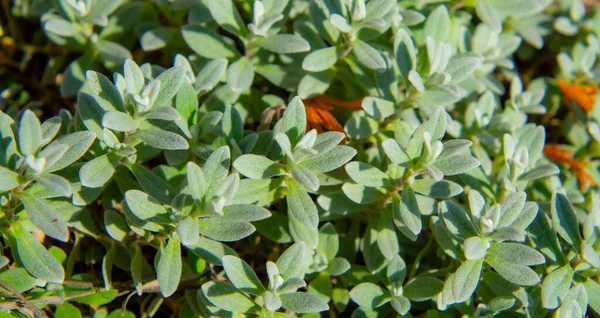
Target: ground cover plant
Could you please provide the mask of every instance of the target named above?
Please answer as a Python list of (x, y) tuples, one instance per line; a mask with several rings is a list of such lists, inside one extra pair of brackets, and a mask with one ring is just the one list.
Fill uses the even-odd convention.
[(600, 35), (600, 7), (593, 1), (563, 0), (1, 0), (0, 21), (0, 317), (397, 317), (600, 317), (600, 108), (598, 102)]

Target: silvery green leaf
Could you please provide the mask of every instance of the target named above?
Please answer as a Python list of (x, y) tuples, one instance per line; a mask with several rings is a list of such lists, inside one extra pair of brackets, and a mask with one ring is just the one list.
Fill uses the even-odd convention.
[(442, 153), (438, 156), (438, 160), (446, 158), (451, 157), (458, 154), (464, 153), (472, 144), (471, 140), (461, 139), (453, 139), (443, 143), (443, 149)]
[(372, 308), (376, 308), (382, 305), (390, 299), (386, 299), (384, 290), (380, 287), (372, 283), (366, 283), (362, 283), (356, 286), (350, 291), (350, 295), (351, 299), (361, 307)]
[(325, 132), (317, 135), (314, 145), (311, 147), (319, 153), (323, 153), (330, 150), (341, 142), (345, 137), (344, 133), (332, 131), (334, 132)]
[(310, 50), (310, 45), (305, 39), (298, 35), (292, 34), (276, 34), (266, 38), (266, 40), (262, 44), (262, 48), (275, 53), (285, 54), (298, 53), (305, 52)]
[(459, 237), (465, 238), (473, 236), (478, 236), (477, 230), (472, 222), (469, 217), (466, 211), (460, 206), (453, 202), (449, 201), (444, 201), (439, 203), (439, 207), (438, 208), (440, 212), (447, 229), (450, 233)]
[(295, 144), (300, 138), (304, 133), (306, 128), (307, 122), (306, 113), (304, 105), (300, 97), (294, 97), (290, 102), (287, 107), (285, 111), (281, 120), (277, 122), (275, 129), (276, 132), (281, 132), (286, 134), (289, 138), (290, 142)]
[(366, 15), (366, 9), (365, 0), (355, 0), (354, 3), (351, 17), (353, 21), (359, 21), (365, 19)]
[(332, 14), (329, 19), (329, 22), (334, 26), (340, 31), (346, 33), (348, 33), (352, 31), (352, 27), (344, 17), (338, 14)]
[(357, 183), (366, 186), (379, 188), (384, 186), (385, 182), (389, 179), (388, 175), (381, 171), (377, 168), (365, 163), (361, 162), (351, 162), (345, 166), (345, 169), (351, 179)]
[(433, 198), (444, 199), (450, 198), (460, 194), (463, 192), (463, 188), (458, 184), (454, 182), (447, 180), (442, 180), (438, 181), (427, 179), (420, 179), (415, 181), (412, 185), (412, 189), (416, 192)]
[(305, 254), (307, 248), (306, 243), (302, 242), (297, 242), (289, 247), (281, 254), (276, 262), (277, 267), (279, 270), (279, 274), (286, 280), (293, 278), (304, 278)]
[(410, 159), (404, 149), (403, 150), (396, 140), (392, 139), (386, 139), (382, 144), (384, 150), (387, 156), (394, 164), (399, 165), (404, 165), (410, 162)]
[(384, 119), (394, 114), (395, 110), (395, 104), (392, 102), (381, 98), (368, 96), (364, 98), (362, 102), (362, 108), (371, 116), (378, 119)]
[(483, 261), (484, 260), (467, 260), (458, 268), (457, 272), (450, 276), (445, 282), (443, 290), (444, 295), (443, 296), (445, 300), (446, 296), (447, 290), (451, 293), (451, 297), (452, 301), (449, 303), (460, 303), (469, 299), (475, 290), (479, 282)]
[(264, 306), (267, 310), (272, 311), (276, 311), (281, 308), (282, 304), (280, 297), (276, 294), (273, 293), (269, 291), (265, 291), (262, 296), (264, 301)]
[(104, 114), (102, 118), (102, 123), (103, 127), (116, 131), (125, 132), (132, 131), (138, 128), (140, 123), (134, 119), (126, 113), (120, 112), (112, 111)]
[(121, 65), (128, 59), (132, 59), (132, 54), (127, 48), (120, 44), (116, 42), (105, 40), (99, 40), (93, 45), (103, 59), (107, 62), (113, 63), (117, 65)]
[(577, 34), (578, 30), (578, 26), (572, 22), (569, 18), (565, 17), (559, 17), (555, 20), (554, 24), (554, 28), (560, 33), (564, 35), (571, 36), (573, 36)]
[(337, 51), (337, 47), (328, 47), (326, 48), (318, 49), (308, 54), (304, 59), (302, 63), (302, 68), (307, 71), (312, 72), (319, 72), (324, 71), (328, 69), (336, 63), (338, 58)]
[(224, 135), (230, 143), (234, 141), (239, 144), (243, 136), (243, 122), (241, 116), (235, 107), (231, 106), (227, 106), (221, 120), (221, 129)]
[(143, 50), (147, 52), (157, 50), (166, 47), (173, 37), (177, 29), (166, 27), (159, 27), (157, 28), (151, 29), (143, 33), (140, 39), (140, 44)]
[(352, 159), (357, 153), (355, 149), (347, 146), (335, 146), (334, 148), (328, 151), (309, 158), (298, 163), (300, 164), (308, 169), (313, 171), (324, 172), (328, 172), (338, 168), (342, 166)]
[(295, 182), (291, 182), (288, 187), (288, 211), (296, 217), (299, 221), (310, 229), (316, 229), (318, 226), (318, 212), (314, 203), (308, 194), (303, 188), (303, 186)]
[(79, 28), (78, 28), (77, 24), (70, 22), (60, 18), (54, 18), (46, 21), (43, 25), (45, 32), (49, 32), (65, 37), (69, 37), (74, 36), (80, 32)]
[(157, 277), (162, 294), (164, 297), (168, 297), (176, 291), (180, 281), (182, 269), (181, 250), (179, 239), (172, 237), (167, 240), (166, 247), (162, 250), (158, 259), (156, 271), (157, 271)]
[(123, 216), (117, 212), (113, 210), (106, 210), (103, 214), (104, 222), (106, 230), (109, 236), (115, 240), (120, 242), (124, 240), (128, 235), (129, 229)]
[(331, 82), (335, 74), (334, 70), (326, 70), (326, 71), (315, 73), (308, 73), (303, 76), (298, 85), (297, 91), (300, 98), (306, 99), (312, 97), (319, 95), (324, 94), (326, 90), (330, 87)]
[(70, 165), (85, 154), (94, 141), (96, 136), (92, 132), (86, 131), (82, 131), (80, 132), (76, 132), (60, 137), (52, 142), (39, 153), (39, 157), (45, 158), (48, 157), (54, 146), (66, 145), (68, 148), (61, 157), (56, 160), (53, 164), (47, 164), (44, 170), (46, 172), (52, 172), (60, 170)]
[(555, 191), (552, 195), (551, 204), (551, 212), (553, 227), (563, 239), (572, 245), (577, 250), (581, 244), (581, 236), (579, 230), (579, 226), (574, 209), (569, 200), (564, 194)]
[(41, 124), (42, 134), (42, 145), (45, 145), (49, 143), (56, 136), (60, 129), (62, 124), (62, 118), (58, 116), (56, 116), (46, 120)]
[(481, 61), (478, 57), (466, 56), (461, 56), (459, 57), (454, 57), (449, 61), (448, 65), (445, 70), (451, 77), (449, 84), (458, 84), (462, 82), (474, 73), (475, 70), (481, 65)]
[(247, 35), (247, 31), (243, 21), (232, 0), (208, 0), (207, 3), (211, 14), (213, 18), (222, 28), (235, 35), (241, 38), (243, 38)]
[[(185, 74), (185, 69), (180, 67), (173, 67), (163, 72), (152, 81), (146, 88), (151, 87), (152, 82), (160, 82), (160, 89), (156, 95), (152, 102), (151, 107), (157, 107), (170, 106), (171, 100), (179, 90), (186, 77)], [(143, 91), (146, 92), (146, 89)]]
[(476, 3), (476, 12), (479, 18), (484, 22), (491, 26), (495, 33), (500, 33), (502, 30), (502, 24), (499, 16), (495, 8), (486, 0), (477, 0)]
[(19, 174), (16, 173), (6, 168), (0, 166), (0, 193), (4, 192), (9, 191), (15, 188), (20, 185), (19, 178)]
[(425, 301), (433, 298), (442, 291), (444, 282), (436, 278), (430, 277), (419, 277), (409, 282), (404, 288), (403, 295), (409, 299), (417, 302), (421, 301)]
[(183, 137), (178, 134), (169, 131), (156, 129), (149, 129), (140, 131), (140, 137), (144, 143), (148, 145), (157, 149), (168, 150), (185, 150), (189, 148), (189, 144)]
[(320, 185), (317, 176), (308, 169), (302, 166), (293, 166), (291, 171), (294, 179), (306, 187), (310, 190), (314, 192), (318, 191)]
[(222, 260), (223, 262), (223, 266), (229, 280), (241, 291), (254, 295), (261, 295), (265, 290), (253, 270), (246, 262), (235, 256), (224, 256)]
[(408, 81), (410, 71), (416, 68), (417, 58), (417, 51), (413, 41), (409, 34), (403, 29), (399, 29), (396, 34), (394, 41), (394, 51), (396, 59), (396, 62), (405, 81)]
[(450, 30), (450, 18), (446, 6), (440, 4), (427, 18), (424, 28), (424, 38), (430, 37), (438, 44), (442, 43), (447, 42)]
[(557, 165), (551, 164), (545, 164), (536, 167), (519, 176), (519, 180), (526, 181), (530, 181), (538, 179), (545, 178), (550, 176), (559, 174), (560, 170)]
[(303, 223), (292, 214), (288, 214), (288, 220), (289, 232), (294, 241), (299, 242), (304, 242), (312, 249), (316, 249), (318, 242), (318, 229), (310, 227)]
[(25, 110), (20, 120), (18, 138), (19, 149), (22, 155), (26, 156), (35, 154), (41, 145), (42, 143), (42, 130), (41, 125), (37, 117), (33, 112), (29, 110)]
[(460, 155), (455, 156), (451, 157), (434, 161), (435, 162), (431, 165), (444, 173), (444, 175), (455, 175), (463, 173), (480, 166), (480, 161), (474, 158), (475, 157)]
[(352, 51), (360, 63), (369, 68), (374, 70), (381, 71), (386, 70), (387, 66), (385, 59), (380, 55), (378, 51), (368, 44), (360, 40), (356, 40), (351, 43)]
[(239, 59), (230, 65), (227, 69), (227, 82), (233, 91), (237, 92), (241, 92), (247, 90), (252, 85), (254, 77), (253, 63), (250, 59), (244, 56)]
[(349, 269), (350, 271), (351, 266), (350, 262), (343, 258), (338, 257), (331, 260), (328, 265), (328, 269), (327, 269), (332, 276), (338, 276), (342, 275), (348, 271)]
[(337, 231), (335, 227), (332, 223), (326, 223), (319, 231), (319, 243), (317, 247), (317, 252), (322, 254), (327, 260), (331, 260), (335, 257), (338, 252), (339, 248), (339, 239)]
[(366, 3), (366, 14), (363, 20), (368, 20), (377, 19), (381, 18), (387, 15), (390, 11), (394, 11), (394, 7), (398, 4), (392, 0), (371, 0)]
[(221, 219), (242, 222), (253, 222), (266, 219), (270, 217), (271, 213), (266, 209), (255, 205), (249, 204), (231, 204), (233, 205), (228, 205), (223, 208), (224, 215)]
[(486, 254), (488, 247), (489, 247), (487, 242), (483, 240), (479, 237), (475, 236), (476, 237), (470, 237), (465, 240), (463, 246), (464, 255), (467, 260), (478, 260), (484, 258)]
[(24, 192), (19, 195), (19, 199), (23, 204), (24, 208), (33, 224), (43, 231), (47, 235), (63, 242), (68, 241), (69, 235), (66, 222), (61, 215), (52, 208), (52, 207), (42, 200), (30, 194)]
[(146, 220), (154, 218), (157, 216), (167, 216), (167, 210), (156, 199), (141, 191), (137, 190), (130, 190), (125, 193), (124, 197), (128, 207), (135, 216), (142, 220)]
[(284, 309), (297, 313), (315, 313), (325, 311), (329, 309), (329, 307), (326, 302), (316, 295), (310, 293), (302, 292), (304, 293), (297, 292), (293, 293), (284, 294), (280, 295), (282, 306)]
[(499, 227), (510, 226), (520, 215), (525, 203), (527, 196), (525, 192), (517, 192), (515, 193), (511, 193), (503, 198), (500, 203), (501, 207), (501, 215), (498, 224)]
[[(202, 285), (202, 290), (208, 301), (219, 308), (231, 312), (242, 313), (247, 312), (257, 305), (245, 295), (236, 289), (234, 286), (227, 282), (223, 281), (210, 281)], [(218, 3), (218, 0), (213, 1)]]
[(233, 166), (238, 172), (247, 177), (253, 179), (264, 179), (269, 178), (273, 176), (279, 175), (283, 172), (281, 165), (278, 164), (263, 156), (256, 155), (250, 154), (239, 156), (234, 162)]
[(234, 47), (229, 43), (223, 40), (222, 36), (218, 33), (211, 29), (195, 25), (187, 25), (182, 27), (182, 34), (183, 38), (190, 48), (197, 54), (203, 57), (210, 59), (232, 58), (238, 55), (238, 54)]
[(539, 283), (540, 279), (536, 273), (527, 266), (534, 265), (543, 264), (545, 260), (544, 256), (534, 249), (525, 245), (518, 243), (502, 243), (491, 245), (486, 256), (485, 261), (507, 280), (513, 283), (524, 286), (530, 286)]
[(393, 221), (400, 231), (406, 236), (414, 242), (422, 229), (422, 224), (420, 211), (414, 192), (410, 189), (403, 189), (401, 198), (397, 195), (394, 196), (392, 201), (393, 211)]
[(420, 92), (424, 92), (425, 91), (425, 87), (423, 83), (422, 79), (418, 72), (413, 69), (409, 71), (408, 75), (408, 79), (411, 84)]
[(395, 296), (391, 299), (390, 303), (393, 309), (399, 314), (403, 316), (407, 314), (411, 307), (411, 303), (410, 303), (409, 299), (403, 296)]
[(557, 308), (568, 293), (571, 286), (574, 273), (573, 269), (568, 264), (555, 270), (546, 276), (543, 281), (541, 290), (542, 298), (542, 303), (544, 308), (553, 309)]
[(385, 195), (377, 189), (372, 187), (366, 187), (362, 185), (354, 183), (347, 182), (342, 186), (342, 190), (347, 197), (352, 201), (359, 204), (367, 204), (380, 201), (384, 199)]
[(143, 74), (141, 70), (135, 62), (129, 59), (124, 62), (124, 75), (126, 83), (127, 92), (131, 94), (139, 94), (144, 86), (145, 80)]
[(211, 154), (202, 167), (202, 168), (207, 186), (205, 195), (207, 198), (211, 198), (227, 177), (229, 169), (231, 155), (228, 146), (223, 146), (212, 152)]
[(425, 16), (421, 13), (417, 11), (413, 10), (403, 10), (401, 13), (403, 18), (402, 22), (408, 26), (414, 26), (419, 24), (424, 21), (425, 21)]
[(35, 181), (43, 185), (48, 189), (59, 194), (60, 195), (65, 197), (69, 197), (72, 195), (72, 191), (70, 183), (64, 178), (60, 176), (48, 173), (46, 174), (41, 174), (34, 177)]
[(64, 270), (59, 261), (48, 252), (41, 243), (37, 241), (31, 233), (23, 228), (19, 223), (11, 225), (11, 231), (16, 240), (16, 252), (24, 268), (34, 277), (50, 282), (60, 284), (64, 281)]
[(394, 228), (394, 220), (392, 216), (392, 211), (389, 209), (383, 209), (380, 213), (380, 217), (379, 221), (377, 237), (377, 244), (381, 252), (386, 259), (390, 260), (399, 254), (400, 250), (400, 246), (396, 232)]
[(402, 286), (406, 276), (406, 265), (403, 259), (399, 255), (395, 255), (390, 261), (386, 269), (386, 275), (388, 279), (392, 284), (392, 286)]
[(376, 134), (379, 128), (379, 121), (373, 118), (368, 116), (364, 116), (361, 111), (355, 111), (347, 122), (344, 128), (350, 138), (355, 139), (365, 139), (370, 137)]
[(195, 89), (201, 91), (208, 91), (212, 89), (221, 79), (225, 73), (228, 65), (228, 60), (225, 58), (218, 58), (210, 61), (206, 64), (198, 74), (195, 81)]
[(525, 231), (515, 227), (510, 227), (496, 228), (490, 236), (494, 240), (499, 242), (504, 241), (509, 241), (524, 242), (526, 233)]

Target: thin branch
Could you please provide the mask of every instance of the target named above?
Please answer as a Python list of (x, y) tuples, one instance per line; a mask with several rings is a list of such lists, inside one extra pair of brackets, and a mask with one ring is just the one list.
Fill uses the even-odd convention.
[(19, 301), (22, 305), (24, 307), (32, 311), (35, 317), (38, 318), (44, 318), (48, 317), (44, 312), (37, 308), (34, 304), (24, 297), (16, 290), (12, 287), (4, 282), (5, 281), (0, 280), (0, 286), (6, 289), (12, 293)]

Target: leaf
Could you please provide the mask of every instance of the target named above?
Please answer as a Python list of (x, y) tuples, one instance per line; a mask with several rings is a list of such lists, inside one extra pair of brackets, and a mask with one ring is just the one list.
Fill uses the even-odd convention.
[(398, 29), (394, 41), (394, 51), (396, 59), (396, 62), (404, 79), (408, 83), (410, 71), (415, 69), (417, 61), (416, 50), (414, 43), (412, 39), (408, 33), (403, 29)]
[[(195, 25), (184, 25), (181, 31), (184, 40), (191, 49), (197, 54), (208, 59), (234, 58), (238, 55), (237, 51), (229, 43), (225, 42), (220, 34), (211, 29)], [(220, 60), (221, 64), (224, 60)]]
[(441, 212), (442, 218), (445, 224), (448, 231), (453, 234), (457, 236), (465, 238), (473, 236), (477, 236), (477, 231), (465, 210), (460, 206), (453, 202), (449, 201), (444, 201), (439, 203), (439, 211)]
[(74, 306), (67, 302), (65, 302), (57, 306), (54, 315), (54, 317), (59, 318), (80, 318), (83, 316), (82, 315), (78, 308)]
[[(205, 64), (205, 65), (196, 77), (195, 86), (196, 89), (202, 91), (209, 91), (217, 85), (225, 73), (228, 65), (228, 60), (224, 58), (218, 58), (212, 60)], [(196, 99), (196, 96), (193, 97)]]
[(233, 285), (223, 281), (210, 281), (202, 285), (202, 290), (207, 299), (214, 305), (224, 310), (232, 312), (238, 312), (242, 313), (247, 312), (252, 308), (256, 306), (255, 303), (243, 294), (238, 291)]
[(128, 235), (129, 229), (127, 225), (123, 216), (117, 212), (113, 210), (106, 210), (103, 214), (105, 228), (110, 237), (120, 242), (124, 240)]
[(135, 164), (129, 167), (130, 171), (132, 172), (142, 188), (146, 192), (151, 196), (155, 198), (164, 204), (171, 204), (173, 199), (175, 195), (175, 191), (168, 183), (158, 176), (147, 169), (143, 166), (139, 164)]
[(395, 104), (392, 102), (381, 98), (373, 97), (365, 97), (362, 101), (362, 108), (371, 116), (378, 119), (383, 119), (387, 118), (392, 115), (395, 111)]
[(231, 89), (235, 92), (242, 92), (250, 88), (253, 82), (254, 78), (254, 73), (253, 64), (251, 60), (244, 56), (239, 59), (231, 64), (227, 69), (227, 83)]
[(124, 195), (127, 205), (133, 214), (137, 217), (142, 220), (146, 220), (154, 218), (158, 216), (167, 216), (167, 210), (156, 199), (141, 191), (137, 190), (129, 190)]
[(295, 182), (291, 182), (288, 187), (287, 205), (289, 213), (293, 214), (299, 221), (310, 229), (317, 229), (319, 220), (318, 217), (318, 212), (314, 203), (306, 191), (299, 185)]
[(362, 307), (371, 308), (377, 308), (385, 303), (385, 294), (383, 289), (377, 285), (370, 283), (361, 283), (353, 288), (350, 292), (350, 296), (353, 301)]
[(148, 145), (154, 148), (165, 150), (184, 150), (189, 149), (189, 144), (183, 137), (178, 134), (169, 131), (156, 129), (149, 129), (147, 130), (140, 131), (140, 138)]
[(245, 176), (249, 178), (258, 180), (262, 179), (266, 179), (275, 176), (283, 174), (282, 166), (270, 160), (263, 156), (256, 155), (250, 154), (239, 156), (233, 163), (233, 167), (240, 173)]
[(157, 50), (166, 47), (169, 43), (173, 37), (175, 33), (175, 29), (166, 27), (160, 27), (153, 29), (151, 29), (143, 33), (140, 39), (140, 44), (143, 50), (147, 52)]
[(438, 169), (448, 176), (454, 175), (461, 174), (475, 168), (480, 166), (480, 161), (475, 158), (470, 156), (457, 155), (448, 158), (437, 160), (433, 162), (432, 166)]
[(192, 217), (188, 216), (179, 221), (176, 227), (176, 231), (180, 239), (182, 244), (187, 247), (187, 246), (191, 246), (195, 244), (199, 241), (199, 237), (200, 233), (199, 232), (198, 223), (197, 219)]
[(503, 243), (499, 244), (492, 244), (486, 256), (485, 261), (499, 273), (503, 277), (507, 280), (515, 284), (525, 286), (531, 286), (540, 282), (540, 279), (536, 273), (526, 265), (534, 265), (541, 264), (545, 262), (543, 255), (534, 249), (518, 243)]
[(396, 140), (392, 139), (387, 139), (381, 144), (387, 156), (394, 164), (399, 165), (404, 165), (408, 162), (410, 162), (410, 158), (409, 158), (407, 153), (402, 149)]
[(578, 222), (573, 208), (568, 198), (563, 194), (555, 191), (552, 195), (551, 204), (551, 214), (554, 228), (562, 238), (573, 246), (577, 251), (581, 244), (581, 239)]
[(16, 248), (19, 259), (27, 271), (34, 277), (50, 282), (60, 284), (63, 282), (65, 273), (61, 265), (28, 231), (24, 230), (20, 224), (12, 224), (11, 230), (16, 240)]
[(584, 284), (587, 294), (589, 298), (589, 307), (597, 313), (600, 313), (600, 284), (592, 279), (587, 279)]
[(466, 259), (471, 260), (478, 260), (484, 258), (486, 254), (488, 247), (488, 242), (484, 241), (479, 237), (470, 237), (465, 240), (463, 245), (463, 249), (464, 253)]
[(448, 42), (449, 35), (450, 29), (450, 19), (447, 8), (443, 5), (439, 5), (427, 18), (424, 28), (424, 38), (430, 37), (434, 40), (436, 44), (439, 44)]
[(173, 67), (163, 72), (154, 79), (146, 88), (152, 87), (152, 82), (157, 81), (160, 83), (160, 89), (153, 102), (152, 103), (151, 108), (160, 107), (170, 106), (172, 99), (178, 91), (185, 79), (185, 69), (181, 67)]
[(16, 290), (21, 293), (31, 289), (36, 285), (36, 279), (29, 274), (24, 268), (10, 268), (0, 273), (0, 280), (10, 286)]
[(245, 38), (247, 31), (243, 21), (232, 0), (208, 0), (207, 2), (210, 13), (215, 21), (223, 28), (229, 32), (241, 38)]
[(308, 54), (304, 59), (302, 63), (302, 67), (305, 71), (314, 72), (320, 72), (324, 71), (328, 69), (336, 63), (338, 58), (337, 51), (336, 47), (328, 47), (321, 49), (315, 50)]
[(352, 159), (356, 154), (357, 152), (354, 148), (346, 146), (335, 146), (334, 148), (327, 152), (310, 157), (308, 159), (300, 161), (299, 164), (313, 171), (324, 172), (328, 172), (336, 169), (342, 166)]
[(484, 260), (467, 260), (459, 267), (456, 273), (455, 273), (451, 282), (452, 293), (455, 303), (460, 303), (469, 299), (475, 290), (479, 282), (483, 261)]
[(60, 158), (51, 165), (46, 167), (43, 171), (48, 172), (52, 172), (60, 170), (70, 165), (84, 155), (92, 144), (96, 137), (94, 133), (87, 131), (80, 132), (75, 132), (61, 137), (57, 139), (44, 148), (40, 153), (40, 157), (46, 157), (46, 149), (60, 145), (65, 145), (69, 147)]
[(63, 242), (67, 242), (69, 238), (69, 235), (66, 222), (61, 215), (56, 212), (53, 208), (42, 200), (24, 191), (23, 193), (19, 194), (19, 199), (22, 203), (31, 221), (47, 235)]
[(6, 168), (0, 166), (0, 193), (12, 190), (20, 185), (19, 178), (19, 174), (16, 173)]
[(79, 177), (83, 186), (90, 188), (97, 188), (101, 187), (111, 179), (114, 173), (120, 158), (112, 154), (105, 154), (85, 163), (79, 171)]
[(168, 297), (176, 291), (180, 280), (182, 269), (180, 242), (176, 237), (169, 238), (166, 246), (160, 254), (157, 267), (157, 277), (162, 294), (164, 297)]
[(34, 180), (53, 192), (65, 197), (70, 197), (72, 194), (71, 184), (64, 178), (60, 176), (48, 173), (40, 175), (34, 177)]
[(495, 33), (500, 33), (502, 30), (502, 24), (497, 12), (490, 4), (487, 0), (477, 0), (476, 3), (476, 12), (479, 18), (484, 22), (491, 26)]
[(228, 205), (223, 208), (223, 212), (224, 214), (223, 219), (239, 222), (252, 222), (261, 220), (269, 218), (272, 214), (266, 209), (255, 205), (249, 204), (231, 204), (233, 205)]
[(392, 204), (393, 208), (393, 219), (395, 224), (403, 234), (413, 241), (415, 241), (422, 229), (422, 225), (421, 216), (414, 192), (410, 189), (406, 189), (402, 191), (402, 196), (401, 198), (396, 195), (393, 198)]
[(404, 287), (403, 291), (403, 295), (409, 299), (413, 301), (425, 301), (433, 298), (442, 291), (444, 282), (436, 278), (430, 277), (421, 277), (415, 279), (411, 281)]
[(293, 144), (297, 142), (304, 133), (307, 123), (306, 113), (304, 105), (302, 101), (299, 97), (294, 97), (290, 102), (287, 107), (285, 111), (281, 120), (277, 124), (275, 130), (277, 132), (281, 132), (285, 133)]
[(351, 269), (351, 265), (349, 261), (343, 258), (338, 257), (331, 260), (328, 265), (328, 270), (331, 276), (338, 276), (342, 275)]
[(379, 71), (385, 70), (387, 67), (386, 62), (382, 56), (380, 55), (378, 51), (368, 44), (360, 40), (356, 40), (351, 42), (352, 50), (358, 61), (365, 66), (371, 69)]
[(329, 307), (326, 302), (316, 295), (309, 293), (302, 293), (297, 292), (293, 293), (285, 294), (280, 295), (283, 307), (287, 310), (297, 313), (313, 313), (325, 311), (329, 309)]
[(276, 35), (268, 36), (262, 44), (262, 48), (275, 53), (286, 54), (306, 52), (310, 50), (310, 45), (305, 39), (298, 35), (294, 34), (274, 34)]
[(111, 111), (104, 114), (102, 118), (102, 124), (104, 128), (107, 128), (115, 131), (126, 132), (132, 131), (138, 128), (139, 122), (130, 117), (127, 113)]
[(345, 167), (345, 169), (351, 179), (357, 183), (365, 186), (374, 187), (383, 187), (385, 183), (389, 178), (386, 174), (377, 168), (365, 163), (361, 162), (349, 162)]
[(415, 192), (434, 198), (441, 199), (445, 199), (459, 195), (463, 192), (463, 188), (458, 184), (454, 182), (446, 180), (437, 181), (429, 179), (420, 179), (413, 182), (412, 188)]
[(317, 176), (308, 169), (304, 167), (300, 166), (293, 166), (291, 171), (294, 179), (307, 188), (312, 191), (317, 191), (320, 185)]
[(304, 277), (305, 258), (304, 256), (307, 248), (306, 243), (302, 242), (297, 242), (284, 251), (277, 260), (276, 264), (280, 274), (285, 280), (287, 280), (295, 277), (300, 278)]
[(205, 196), (206, 197), (211, 199), (215, 192), (221, 185), (226, 178), (227, 177), (230, 163), (230, 150), (226, 145), (213, 151), (202, 167), (202, 168), (207, 186)]
[(256, 296), (262, 294), (265, 290), (252, 268), (246, 262), (235, 256), (224, 256), (222, 260), (224, 268), (228, 278), (239, 290)]
[(97, 103), (106, 111), (118, 111), (125, 112), (125, 107), (120, 92), (110, 80), (105, 76), (97, 72), (92, 71), (88, 71), (84, 74), (86, 75), (85, 80), (86, 85)]
[(34, 113), (30, 110), (26, 110), (23, 114), (19, 125), (18, 142), (20, 151), (23, 156), (34, 155), (42, 144), (42, 130), (41, 125), (38, 119)]
[(250, 235), (255, 232), (254, 226), (247, 222), (240, 222), (219, 218), (204, 218), (199, 221), (199, 232), (205, 236), (217, 241), (228, 242), (238, 241)]
[(396, 233), (393, 223), (392, 212), (390, 209), (385, 209), (381, 211), (379, 223), (378, 227), (377, 240), (377, 244), (381, 252), (385, 258), (389, 260), (393, 258), (400, 253), (400, 247)]
[(201, 201), (206, 191), (207, 184), (206, 183), (203, 171), (198, 165), (191, 161), (187, 163), (186, 179), (187, 181), (187, 186), (189, 190), (189, 194), (197, 201)]
[(140, 93), (144, 86), (145, 80), (143, 74), (141, 70), (133, 60), (127, 59), (124, 64), (124, 75), (126, 83), (127, 91), (130, 93), (136, 94)]
[(566, 265), (553, 271), (544, 278), (541, 291), (542, 295), (542, 303), (544, 308), (553, 309), (557, 308), (562, 302), (569, 290), (573, 281), (574, 270), (568, 265)]

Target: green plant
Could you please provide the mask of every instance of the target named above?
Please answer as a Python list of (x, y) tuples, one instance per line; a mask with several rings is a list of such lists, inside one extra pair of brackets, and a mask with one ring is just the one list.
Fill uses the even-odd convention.
[(0, 260), (0, 315), (65, 317), (209, 316), (314, 317), (328, 315), (362, 317), (413, 316), (442, 317), (469, 316), (579, 317), (600, 315), (600, 202), (597, 183), (600, 148), (600, 109), (597, 105), (600, 9), (576, 0), (497, 1), (493, 0), (253, 0), (181, 0), (167, 1), (21, 0), (12, 2), (12, 16), (0, 24), (4, 42), (25, 51), (34, 49), (14, 34), (22, 17), (41, 19), (40, 28), (52, 43), (34, 54), (45, 54), (57, 48), (65, 54), (47, 57), (45, 75), (62, 72), (56, 61), (69, 62), (59, 83), (62, 96), (77, 96), (75, 112), (61, 109), (54, 118), (34, 114), (26, 96), (13, 102), (10, 88), (0, 102), (0, 227), (4, 246)]

